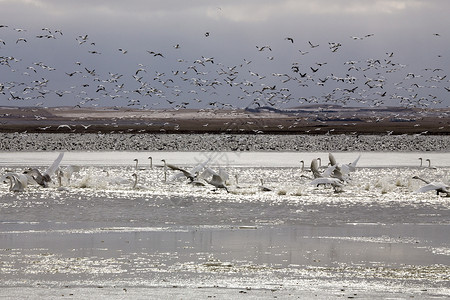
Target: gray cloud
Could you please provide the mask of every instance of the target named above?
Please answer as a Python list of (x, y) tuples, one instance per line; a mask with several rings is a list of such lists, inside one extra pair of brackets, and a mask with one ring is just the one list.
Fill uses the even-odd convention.
[[(8, 44), (0, 46), (0, 56), (15, 56), (21, 59), (12, 71), (4, 65), (0, 65), (3, 74), (7, 74), (3, 81), (31, 81), (45, 77), (51, 81), (49, 89), (71, 91), (61, 98), (48, 96), (45, 101), (49, 106), (64, 100), (69, 104), (79, 103), (82, 97), (98, 97), (97, 86), (102, 84), (87, 75), (84, 68), (97, 70), (99, 81), (109, 79), (110, 73), (123, 73), (120, 80), (127, 88), (124, 99), (141, 97), (141, 103), (165, 105), (168, 98), (174, 98), (175, 103), (191, 101), (194, 106), (216, 99), (242, 108), (260, 99), (263, 104), (271, 95), (255, 95), (255, 91), (266, 86), (276, 86), (277, 105), (286, 107), (293, 106), (316, 97), (322, 101), (336, 88), (347, 89), (352, 87), (352, 83), (338, 84), (329, 79), (323, 87), (318, 79), (356, 76), (360, 100), (370, 105), (383, 91), (365, 86), (366, 77), (384, 79), (387, 95), (407, 98), (424, 97), (431, 103), (430, 94), (445, 102), (437, 105), (449, 106), (448, 93), (443, 87), (450, 85), (446, 80), (438, 82), (430, 81), (435, 74), (424, 72), (426, 68), (442, 68), (441, 77), (447, 74), (450, 61), (446, 54), (449, 37), (448, 31), (450, 21), (444, 16), (450, 5), (449, 1), (380, 1), (332, 0), (310, 1), (174, 1), (48, 1), (41, 0), (13, 1), (1, 0), (0, 21), (10, 27), (0, 29), (0, 38)], [(165, 93), (146, 98), (132, 91), (140, 86), (133, 77), (140, 64), (148, 71), (142, 74), (148, 85)], [(306, 88), (296, 80), (278, 77), (271, 74), (284, 74), (301, 79), (293, 67), (297, 66), (300, 72), (312, 76)], [(43, 27), (63, 30), (64, 34), (56, 39), (37, 39)], [(36, 73), (27, 69), (39, 60), (57, 68), (53, 73), (45, 69)], [(408, 72), (425, 73), (422, 77), (408, 79), (401, 90), (395, 84), (404, 80)], [(391, 60), (399, 68), (396, 72), (388, 71), (386, 53), (395, 53)], [(383, 68), (376, 66), (364, 72), (370, 59), (382, 61)], [(203, 57), (214, 57), (214, 65), (207, 63), (203, 66), (195, 63)], [(195, 80), (205, 80), (209, 83), (219, 80), (221, 84), (212, 86), (196, 85)], [(239, 73), (227, 76), (222, 72), (234, 67), (239, 68)], [(349, 70), (348, 61), (357, 61), (358, 72)], [(164, 53), (164, 59), (150, 55), (146, 50)], [(77, 39), (87, 33), (89, 37), (88, 41), (80, 45)], [(428, 86), (416, 94), (410, 85)], [(108, 97), (100, 94), (100, 105), (108, 105)], [(175, 81), (167, 88), (158, 82), (170, 79)], [(398, 99), (382, 98), (385, 104), (398, 103)], [(258, 51), (257, 47), (269, 45), (273, 51)], [(226, 82), (228, 76), (241, 84), (233, 86)], [(19, 37), (28, 38), (28, 43), (15, 43)], [(341, 44), (335, 53), (330, 47), (333, 43)], [(75, 71), (85, 72), (70, 77), (64, 74)], [(106, 83), (110, 93), (114, 93), (113, 84)], [(315, 74), (310, 70), (325, 62)], [(27, 32), (17, 32), (14, 28), (24, 27)], [(260, 74), (263, 79), (256, 79), (250, 72)], [(308, 41), (321, 46), (312, 49)], [(89, 88), (80, 88), (85, 82), (89, 82)], [(197, 67), (199, 74), (192, 72), (193, 65)], [(5, 94), (0, 100), (5, 102), (9, 94)], [(294, 43), (289, 42), (285, 37), (293, 37)], [(199, 104), (191, 99), (203, 98)], [(81, 66), (75, 65), (77, 61), (83, 62)], [(123, 55), (118, 49), (127, 50)], [(188, 93), (194, 89), (198, 94)], [(253, 61), (247, 66), (244, 61)], [(243, 89), (252, 94), (244, 94)]]

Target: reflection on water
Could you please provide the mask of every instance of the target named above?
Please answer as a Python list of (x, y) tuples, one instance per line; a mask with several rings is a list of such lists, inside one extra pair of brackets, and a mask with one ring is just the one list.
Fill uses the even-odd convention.
[[(62, 274), (75, 285), (85, 284), (92, 274), (96, 274), (96, 281), (102, 283), (115, 279), (124, 284), (135, 285), (134, 281), (155, 286), (165, 286), (167, 280), (198, 277), (203, 280), (207, 273), (225, 277), (235, 273), (254, 272), (254, 276), (263, 276), (267, 279), (260, 283), (262, 288), (274, 281), (290, 285), (301, 276), (309, 278), (319, 276), (344, 279), (363, 280), (368, 276), (374, 280), (384, 280), (388, 279), (428, 281), (441, 285), (450, 270), (449, 262), (448, 225), (369, 225), (359, 226), (353, 224), (334, 227), (301, 226), (249, 227), (196, 227), (135, 230), (137, 228), (105, 228), (96, 232), (87, 231), (74, 233), (69, 230), (35, 232), (29, 231), (0, 234), (0, 243), (9, 247), (0, 253), (2, 264), (2, 278), (7, 281), (16, 279), (18, 275), (29, 283), (58, 281), (57, 275)], [(447, 249), (447, 254), (437, 253), (435, 249)]]

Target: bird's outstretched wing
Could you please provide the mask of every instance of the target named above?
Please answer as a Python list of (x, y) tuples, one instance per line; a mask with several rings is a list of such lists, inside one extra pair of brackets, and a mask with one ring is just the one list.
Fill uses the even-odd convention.
[(208, 167), (209, 168), (205, 168), (205, 170), (200, 174), (202, 175), (198, 176), (204, 179), (208, 178), (215, 175), (220, 176), (217, 172)]
[(191, 170), (191, 173), (194, 174), (198, 172), (199, 172), (205, 168), (208, 163), (209, 163), (210, 159), (209, 159), (205, 160), (205, 161), (198, 164)]
[(64, 154), (64, 152), (63, 152), (59, 154), (59, 155), (49, 168), (43, 173), (46, 174), (49, 176), (53, 175), (58, 168), (63, 158)]
[(177, 179), (181, 177), (182, 176), (184, 176), (188, 178), (192, 177), (191, 173), (188, 171), (184, 169), (177, 166), (171, 164), (167, 164), (166, 166), (171, 169), (176, 171), (180, 171), (182, 173), (177, 173), (172, 175), (169, 179), (169, 181), (172, 181)]
[(434, 190), (438, 190), (445, 191), (449, 189), (449, 186), (439, 182), (432, 182), (418, 189), (415, 193), (422, 193)]
[(323, 177), (330, 177), (335, 171), (337, 167), (337, 165), (331, 165), (333, 166), (329, 166), (321, 175)]
[(227, 181), (229, 179), (229, 175), (224, 168), (220, 167), (219, 168), (219, 176), (225, 181)]
[(360, 154), (352, 163), (342, 165), (341, 167), (341, 171), (343, 174), (347, 174), (356, 170), (356, 166), (361, 156)]

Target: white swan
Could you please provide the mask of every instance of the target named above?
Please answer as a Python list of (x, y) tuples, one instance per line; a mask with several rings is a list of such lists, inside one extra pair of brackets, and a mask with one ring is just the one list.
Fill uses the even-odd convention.
[(264, 185), (264, 181), (261, 177), (260, 180), (261, 185), (258, 187), (261, 191), (271, 191), (273, 190), (269, 188)]
[(138, 176), (135, 172), (134, 174), (133, 172), (132, 177), (134, 177), (134, 181), (133, 184), (132, 189), (141, 190), (146, 189), (143, 186), (139, 185), (138, 184)]
[(422, 193), (434, 190), (439, 196), (439, 193), (444, 193), (448, 195), (446, 196), (450, 196), (450, 185), (442, 182), (430, 182), (417, 176), (413, 176), (412, 179), (417, 179), (422, 181), (427, 184), (416, 191), (413, 193)]
[(10, 184), (9, 191), (18, 192), (24, 191), (28, 184), (28, 178), (26, 175), (9, 172), (9, 173), (4, 174), (0, 179), (0, 181), (6, 182), (6, 180), (9, 180)]
[(148, 159), (149, 159), (150, 169), (153, 169), (153, 160), (151, 156), (149, 156)]
[(309, 168), (305, 168), (305, 164), (304, 160), (302, 160), (300, 161), (301, 167), (301, 172), (309, 172), (312, 170)]
[(339, 192), (343, 190), (342, 189), (345, 179), (343, 175), (339, 169), (335, 159), (333, 155), (330, 152), (329, 157), (331, 166), (328, 167), (322, 174), (319, 170), (319, 165), (317, 159), (313, 159), (311, 163), (311, 170), (313, 173), (314, 179), (309, 183), (317, 186), (320, 185), (325, 185), (329, 184), (334, 188), (335, 192)]
[(428, 168), (430, 169), (434, 169), (434, 170), (438, 168), (434, 167), (432, 167), (431, 164), (431, 160), (430, 159), (426, 159), (427, 162), (428, 160)]
[[(224, 188), (228, 193), (229, 191), (225, 183), (228, 177), (228, 175), (223, 169), (219, 170), (219, 174), (213, 170), (209, 168), (206, 168), (204, 172), (200, 175), (200, 177), (205, 179), (206, 182), (216, 187), (216, 190), (220, 188)], [(206, 179), (210, 176), (212, 175), (212, 176), (211, 180)]]
[(142, 171), (146, 169), (144, 168), (138, 168), (138, 165), (139, 161), (136, 157), (133, 161), (137, 162), (136, 163), (135, 166), (135, 170), (138, 171), (138, 170)]
[(361, 157), (361, 155), (360, 155), (351, 163), (345, 164), (341, 166), (341, 170), (344, 174), (348, 174), (348, 173), (356, 171), (356, 167), (358, 162)]
[(313, 173), (313, 177), (316, 178), (322, 177), (321, 173), (319, 171), (319, 166), (318, 159), (313, 159), (311, 162), (310, 168), (312, 173)]
[(337, 166), (335, 165), (329, 166), (325, 171), (321, 173), (319, 170), (319, 165), (318, 160), (320, 159), (313, 159), (311, 163), (311, 171), (313, 174), (313, 176), (314, 178), (329, 177), (332, 175), (335, 170)]
[(331, 176), (339, 179), (342, 181), (347, 181), (349, 178), (349, 173), (356, 171), (356, 166), (361, 156), (360, 154), (352, 163), (350, 163), (341, 165), (337, 163), (336, 159), (335, 158), (332, 153), (329, 153), (329, 158), (331, 166), (335, 166), (335, 168), (332, 173)]
[(81, 167), (76, 165), (69, 165), (62, 169), (63, 168), (59, 168), (59, 170), (57, 173), (58, 181), (60, 186), (62, 186), (62, 178), (65, 178), (67, 182), (68, 185), (70, 185), (70, 181), (73, 174), (73, 173), (78, 172), (81, 170)]
[(64, 153), (60, 153), (58, 157), (56, 159), (52, 164), (45, 172), (41, 173), (38, 169), (34, 168), (30, 168), (26, 169), (23, 173), (28, 175), (29, 176), (37, 183), (43, 187), (48, 187), (49, 182), (51, 182), (51, 177), (55, 172), (58, 168), (60, 163), (61, 162), (64, 155)]

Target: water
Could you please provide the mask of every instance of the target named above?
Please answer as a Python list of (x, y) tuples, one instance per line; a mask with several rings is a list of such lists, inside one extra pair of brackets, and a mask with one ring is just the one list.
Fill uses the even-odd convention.
[[(324, 162), (328, 162), (328, 152), (206, 152), (147, 152), (125, 151), (95, 152), (81, 152), (73, 151), (65, 153), (63, 165), (75, 164), (85, 166), (135, 166), (133, 160), (138, 158), (142, 167), (148, 167), (149, 161), (148, 157), (152, 157), (155, 165), (162, 165), (161, 159), (165, 159), (171, 163), (183, 166), (191, 166), (210, 158), (214, 164), (223, 166), (262, 167), (298, 167), (302, 159), (308, 166), (312, 159), (320, 157)], [(420, 163), (419, 158), (423, 157), (423, 166), (429, 166), (425, 159), (430, 159), (433, 166), (450, 167), (450, 154), (445, 152), (332, 152), (339, 163), (349, 163), (355, 160), (359, 154), (364, 153), (358, 163), (359, 167), (418, 167)], [(57, 156), (57, 152), (2, 152), (0, 158), (0, 166), (8, 167), (25, 165), (30, 166), (50, 165)]]
[[(169, 289), (174, 286), (187, 288), (211, 287), (299, 292), (328, 292), (335, 296), (344, 290), (362, 294), (385, 295), (387, 284), (392, 295), (447, 298), (450, 294), (450, 245), (448, 232), (450, 228), (450, 200), (432, 193), (413, 193), (425, 183), (411, 178), (416, 174), (429, 180), (448, 180), (450, 165), (448, 153), (335, 153), (339, 163), (352, 162), (360, 154), (359, 167), (341, 193), (335, 193), (331, 188), (311, 186), (299, 162), (321, 157), (325, 165), (328, 153), (280, 153), (268, 152), (246, 153), (160, 152), (149, 153), (137, 152), (67, 152), (61, 165), (78, 164), (82, 168), (63, 189), (31, 186), (23, 193), (8, 192), (8, 184), (0, 185), (0, 285), (5, 288), (32, 287), (62, 288), (66, 286), (81, 288), (118, 287), (129, 289), (146, 287)], [(222, 189), (215, 191), (212, 186), (192, 186), (181, 179), (164, 183), (163, 157), (169, 162), (188, 168), (210, 157), (212, 169), (224, 168), (230, 175), (229, 193)], [(3, 170), (21, 171), (25, 166), (49, 166), (58, 153), (16, 153), (2, 153), (0, 164)], [(434, 168), (419, 167), (418, 157), (429, 158)], [(272, 191), (264, 192), (259, 189), (261, 177)], [(133, 189), (133, 172), (138, 175), (138, 187)], [(139, 159), (139, 171), (135, 169), (134, 157)], [(153, 156), (153, 169), (149, 164), (148, 156)], [(175, 172), (169, 171), (168, 178)]]

